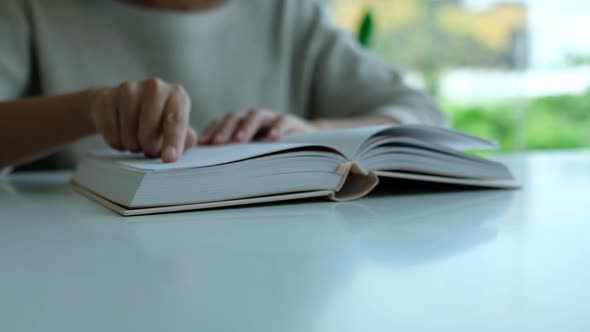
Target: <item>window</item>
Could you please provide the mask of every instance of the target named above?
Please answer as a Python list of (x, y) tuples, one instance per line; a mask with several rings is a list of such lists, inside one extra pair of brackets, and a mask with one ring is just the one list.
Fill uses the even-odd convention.
[(590, 39), (585, 37), (585, 31), (590, 31), (590, 2), (583, 0), (463, 0), (330, 0), (337, 22), (353, 32), (361, 34), (360, 39), (392, 65), (404, 69), (411, 82), (431, 91), (449, 115), (455, 128), (499, 140), (504, 150), (590, 147)]

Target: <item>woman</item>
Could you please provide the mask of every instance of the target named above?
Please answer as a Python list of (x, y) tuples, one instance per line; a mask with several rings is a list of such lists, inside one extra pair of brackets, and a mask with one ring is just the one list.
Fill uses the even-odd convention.
[(99, 135), (113, 148), (138, 152), (170, 162), (178, 160), (185, 149), (195, 144), (223, 144), (231, 142), (246, 142), (258, 137), (275, 140), (286, 134), (319, 129), (387, 123), (417, 123), (443, 125), (446, 121), (428, 97), (405, 86), (398, 75), (370, 54), (362, 50), (351, 37), (337, 29), (330, 21), (320, 0), (85, 0), (2, 0), (0, 7), (0, 168), (29, 162), (57, 151), (59, 166), (72, 166), (84, 151), (100, 142)]

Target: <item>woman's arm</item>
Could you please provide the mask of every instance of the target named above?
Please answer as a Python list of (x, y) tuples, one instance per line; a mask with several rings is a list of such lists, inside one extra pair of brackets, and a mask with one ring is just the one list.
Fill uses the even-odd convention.
[(12, 166), (30, 161), (41, 157), (55, 151), (66, 144), (96, 132), (89, 114), (86, 110), (92, 92), (88, 90), (82, 92), (54, 97), (32, 98), (6, 102), (0, 102), (0, 152), (0, 168)]
[(379, 115), (389, 117), (399, 124), (415, 123), (439, 126), (445, 126), (447, 122), (443, 114), (427, 94), (407, 86), (399, 73), (370, 51), (363, 48), (355, 38), (335, 25), (324, 8), (316, 0), (303, 0), (297, 3), (302, 7), (301, 24), (298, 41), (299, 58), (306, 60), (300, 66), (311, 66), (312, 78), (310, 86), (311, 92), (310, 110), (312, 119), (330, 119), (363, 117)]
[(59, 149), (65, 145), (80, 138), (97, 133), (101, 135), (110, 146), (116, 149), (143, 153), (149, 156), (162, 158), (164, 162), (173, 162), (179, 159), (182, 152), (196, 143), (196, 132), (189, 126), (190, 106), (190, 99), (182, 87), (164, 82), (158, 79), (149, 79), (142, 81), (127, 81), (116, 87), (91, 89), (76, 93), (57, 96), (25, 99), (0, 103), (0, 168), (8, 167), (35, 159)]

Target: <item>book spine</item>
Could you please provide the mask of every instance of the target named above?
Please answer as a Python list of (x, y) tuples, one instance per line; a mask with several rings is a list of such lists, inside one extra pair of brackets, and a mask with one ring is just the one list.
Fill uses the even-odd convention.
[(338, 175), (342, 176), (342, 180), (336, 191), (329, 196), (329, 199), (336, 201), (348, 201), (360, 198), (371, 192), (379, 183), (379, 177), (373, 172), (368, 172), (362, 169), (358, 163), (354, 161), (350, 161), (340, 165), (336, 171)]

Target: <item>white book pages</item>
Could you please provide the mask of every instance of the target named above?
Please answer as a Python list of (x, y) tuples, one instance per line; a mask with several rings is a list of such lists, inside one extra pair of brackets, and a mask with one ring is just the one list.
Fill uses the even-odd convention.
[(118, 201), (117, 203), (127, 206), (138, 207), (199, 203), (287, 193), (326, 190), (334, 191), (341, 182), (342, 177), (337, 171), (340, 164), (344, 162), (344, 158), (337, 155), (328, 155), (317, 152), (297, 151), (299, 152), (271, 155), (217, 166), (158, 172), (153, 172), (146, 174), (139, 188), (131, 201)]
[(427, 143), (461, 151), (464, 150), (480, 150), (498, 148), (497, 142), (485, 139), (454, 130), (445, 128), (421, 125), (405, 125), (392, 127), (381, 132), (379, 136), (396, 137), (404, 137), (416, 139)]
[(383, 125), (381, 126), (359, 127), (360, 128), (341, 129), (321, 131), (317, 131), (308, 133), (291, 135), (282, 139), (281, 142), (286, 143), (305, 144), (314, 143), (327, 146), (332, 147), (343, 153), (350, 160), (354, 159), (362, 146), (368, 139), (385, 130), (393, 127), (390, 125)]
[(124, 166), (140, 170), (155, 171), (163, 171), (206, 167), (224, 164), (252, 158), (273, 153), (295, 149), (300, 147), (309, 146), (309, 144), (279, 143), (250, 143), (246, 144), (234, 144), (219, 146), (198, 146), (190, 149), (185, 152), (180, 160), (174, 163), (165, 163), (158, 159), (151, 159), (145, 158), (143, 154), (137, 154), (125, 153), (113, 150), (104, 150), (91, 154), (95, 157), (105, 160), (111, 160)]
[(466, 150), (489, 149), (498, 147), (496, 142), (495, 142), (446, 128), (436, 127), (421, 125), (405, 125), (401, 126), (389, 125), (382, 125), (347, 129), (340, 129), (325, 131), (318, 131), (309, 133), (292, 135), (284, 138), (280, 142), (291, 143), (315, 143), (332, 147), (340, 151), (351, 160), (358, 158), (360, 154), (373, 147), (380, 144), (384, 140), (393, 140), (403, 138), (407, 138), (417, 140), (426, 145), (456, 150)]

